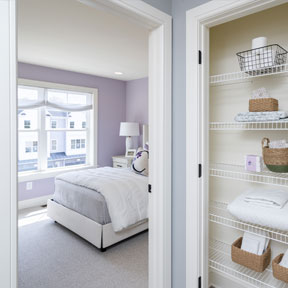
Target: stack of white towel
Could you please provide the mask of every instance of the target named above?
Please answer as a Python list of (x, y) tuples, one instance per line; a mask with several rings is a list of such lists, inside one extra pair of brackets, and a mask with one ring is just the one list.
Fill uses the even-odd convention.
[(266, 250), (267, 250), (269, 243), (269, 239), (264, 236), (260, 236), (245, 232), (243, 237), (241, 249), (250, 253), (252, 253), (258, 255), (263, 255)]
[(272, 189), (274, 190), (253, 189), (248, 192), (245, 196), (244, 201), (250, 204), (263, 207), (272, 208), (276, 208), (281, 209), (288, 201), (288, 193), (283, 192), (285, 191), (280, 190)]
[(276, 141), (271, 141), (269, 144), (269, 148), (275, 148), (273, 149), (277, 148), (276, 149), (288, 148), (288, 142), (285, 140), (278, 140)]
[(287, 250), (282, 259), (280, 263), (279, 264), (279, 265), (284, 267), (287, 268), (288, 268), (288, 250)]

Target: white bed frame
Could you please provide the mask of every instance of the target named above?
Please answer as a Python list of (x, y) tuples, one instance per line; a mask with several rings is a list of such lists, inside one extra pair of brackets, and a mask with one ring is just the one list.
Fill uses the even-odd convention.
[[(96, 222), (86, 217), (81, 214), (63, 206), (63, 205), (57, 203), (50, 198), (47, 202), (47, 215), (56, 222), (67, 228), (83, 238), (98, 248), (103, 252), (106, 251), (106, 248), (112, 245), (131, 237), (144, 231), (148, 229), (148, 220), (138, 223), (126, 229), (119, 232), (114, 232), (113, 228), (111, 223), (103, 225)], [(143, 148), (148, 139), (148, 125), (143, 125)]]
[(80, 236), (98, 248), (103, 252), (110, 246), (130, 237), (148, 229), (148, 221), (143, 222), (128, 229), (115, 233), (113, 230), (111, 223), (104, 225), (102, 225), (78, 213), (61, 205), (50, 199), (47, 203), (48, 216), (56, 222), (62, 225)]

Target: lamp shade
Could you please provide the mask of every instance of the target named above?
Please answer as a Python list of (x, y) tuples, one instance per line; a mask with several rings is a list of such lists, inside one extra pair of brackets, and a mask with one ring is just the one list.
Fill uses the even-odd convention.
[(129, 122), (121, 122), (120, 125), (120, 131), (119, 135), (122, 136), (138, 136), (140, 135), (139, 130), (139, 123)]

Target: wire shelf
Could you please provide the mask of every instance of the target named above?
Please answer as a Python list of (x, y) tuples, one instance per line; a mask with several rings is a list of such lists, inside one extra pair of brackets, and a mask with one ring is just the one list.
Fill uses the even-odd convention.
[(210, 164), (210, 176), (228, 179), (233, 179), (248, 182), (276, 185), (279, 186), (288, 186), (288, 173), (280, 173), (270, 172), (267, 168), (261, 172), (254, 172), (246, 171), (243, 166), (239, 165), (227, 164), (223, 164), (217, 163), (219, 164)]
[(288, 245), (288, 232), (261, 226), (256, 224), (247, 223), (239, 220), (229, 213), (227, 209), (227, 203), (219, 202), (215, 201), (211, 201), (209, 209), (209, 218), (210, 222), (217, 223), (227, 227), (233, 228), (245, 232), (249, 232), (253, 234), (259, 235), (263, 235), (263, 232), (267, 232), (269, 236), (266, 237), (278, 242), (283, 243)]
[(231, 255), (230, 248), (231, 250), (231, 245), (221, 242), (217, 240), (210, 240), (209, 247), (209, 265), (211, 269), (224, 274), (228, 276), (241, 281), (254, 287), (267, 288), (288, 288), (288, 284), (285, 283), (274, 278), (272, 273), (271, 266), (261, 273), (260, 272), (256, 272), (238, 264), (234, 263), (231, 259)]
[(210, 85), (215, 85), (223, 83), (235, 82), (245, 80), (249, 80), (258, 77), (273, 75), (283, 74), (288, 72), (288, 64), (284, 64), (282, 65), (274, 66), (269, 68), (267, 72), (267, 68), (262, 68), (257, 70), (245, 71), (235, 72), (229, 73), (210, 76)]
[(288, 130), (288, 121), (274, 121), (272, 122), (210, 122), (210, 130)]

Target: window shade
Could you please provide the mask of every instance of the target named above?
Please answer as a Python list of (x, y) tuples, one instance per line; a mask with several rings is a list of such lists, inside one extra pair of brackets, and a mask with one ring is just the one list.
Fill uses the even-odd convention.
[(92, 100), (92, 94), (86, 93), (59, 90), (45, 89), (29, 87), (20, 87), (18, 91), (18, 109), (31, 109), (45, 106), (48, 107), (64, 111), (71, 112), (85, 111), (93, 109)]

